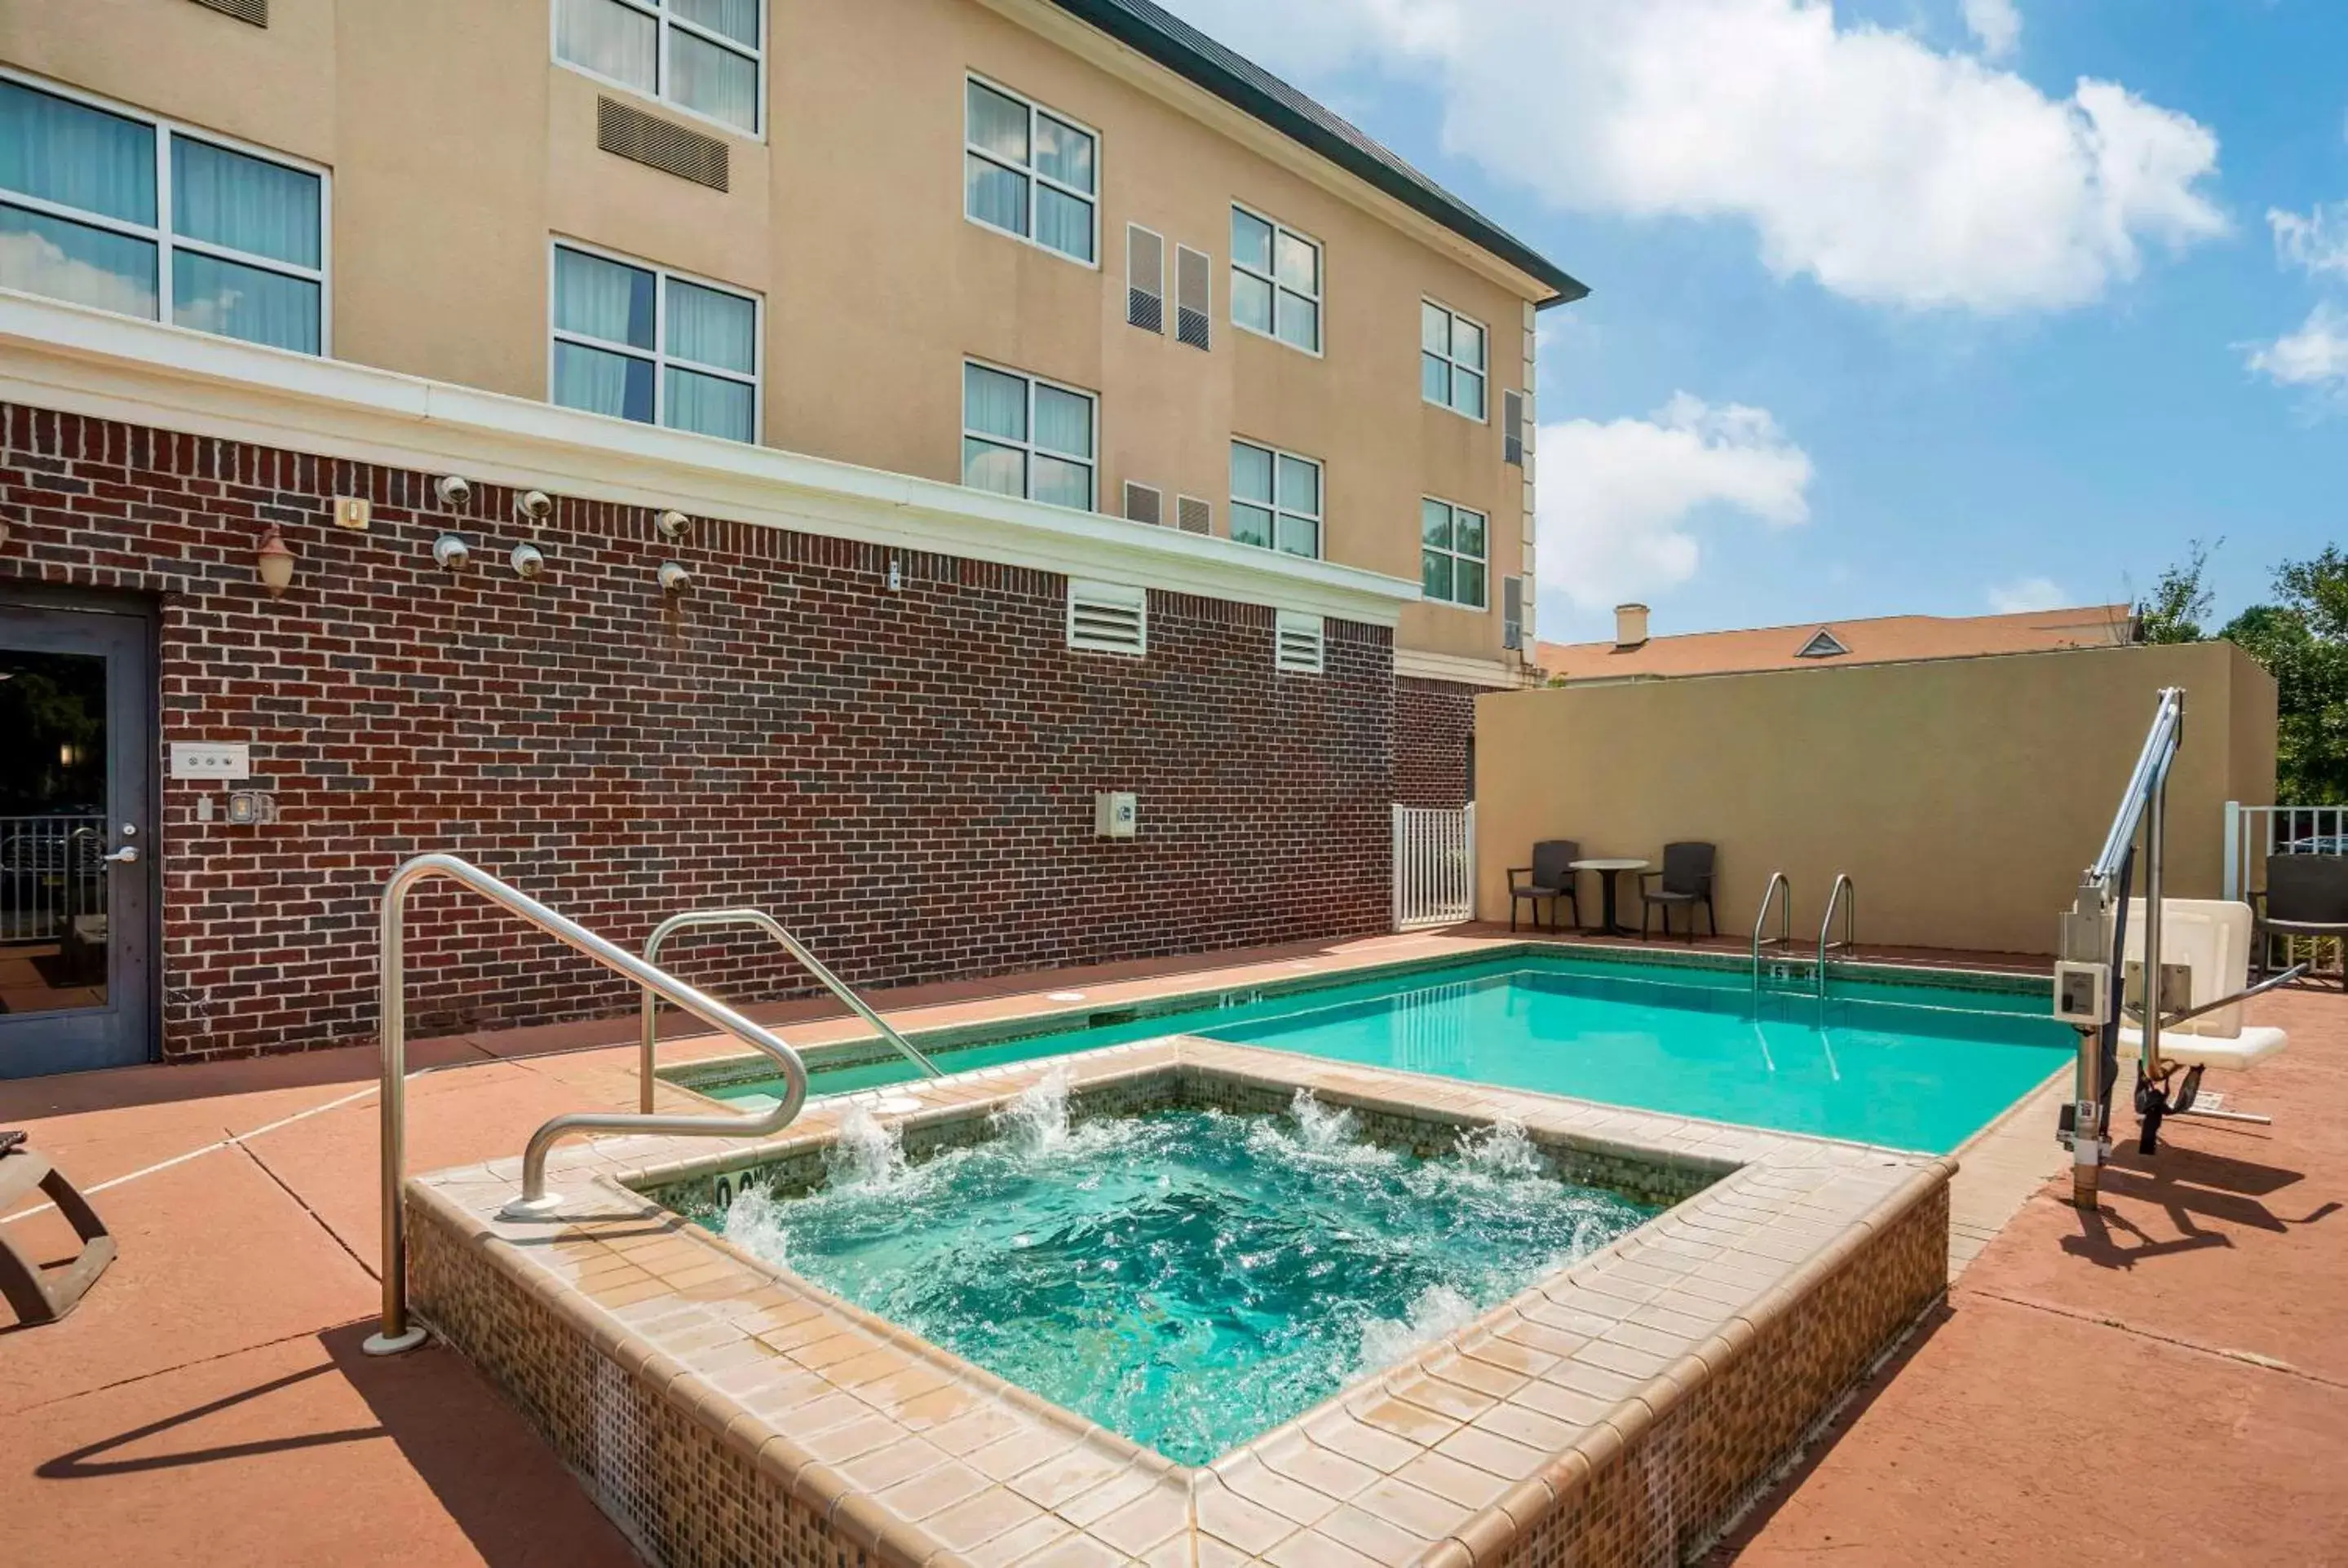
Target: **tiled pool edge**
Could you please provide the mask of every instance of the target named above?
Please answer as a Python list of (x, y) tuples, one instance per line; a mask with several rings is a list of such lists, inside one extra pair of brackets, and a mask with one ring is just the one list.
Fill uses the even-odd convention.
[[(836, 1368), (788, 1330), (820, 1317), (839, 1353), (892, 1345), (942, 1355), (867, 1315), (835, 1307), (617, 1186), (756, 1163), (828, 1136), (829, 1114), (759, 1150), (645, 1139), (563, 1150), (555, 1160), (557, 1186), (588, 1196), (609, 1271), (566, 1278), (546, 1230), (489, 1218), (512, 1187), (511, 1163), (418, 1178), (408, 1186), (418, 1307), (499, 1386), (654, 1562), (936, 1563), (1042, 1560), (1045, 1545), (1071, 1562), (1153, 1560), (1161, 1548), (1300, 1563), (1341, 1545), (1391, 1562), (1663, 1562), (1695, 1544), (1767, 1476), (1815, 1419), (1943, 1287), (1949, 1163), (1194, 1040), (1117, 1048), (932, 1086), (932, 1106), (905, 1122), (935, 1123), (995, 1102), (1057, 1065), (1079, 1070), (1088, 1089), (1181, 1068), (1279, 1093), (1309, 1085), (1325, 1101), (1447, 1127), (1512, 1114), (1544, 1141), (1731, 1173), (1673, 1211), (1375, 1378), (1196, 1471), (1182, 1469), (969, 1367), (975, 1404), (948, 1427), (996, 1412), (1053, 1450), (1033, 1456), (1084, 1485), (1064, 1500), (1029, 1470), (994, 1477), (981, 1447), (951, 1458), (978, 1489), (917, 1520), (891, 1512), (870, 1453), (826, 1458), (849, 1427), (763, 1419), (746, 1407), (770, 1382), (799, 1380), (805, 1395), (855, 1403)], [(631, 1256), (664, 1266), (645, 1291), (595, 1289)]]

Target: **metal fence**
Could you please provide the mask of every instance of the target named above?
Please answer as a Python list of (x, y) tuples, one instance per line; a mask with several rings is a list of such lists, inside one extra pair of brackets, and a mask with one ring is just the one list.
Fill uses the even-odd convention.
[(1459, 810), (1395, 805), (1393, 842), (1394, 923), (1397, 931), (1464, 922), (1475, 917), (1475, 809), (1472, 804)]
[(2348, 806), (2249, 805), (2229, 801), (2224, 808), (2223, 897), (2231, 900), (2244, 899), (2254, 886), (2261, 884), (2265, 861), (2275, 855), (2348, 855)]
[(104, 914), (107, 891), (103, 815), (83, 815), (0, 816), (0, 942), (47, 941), (60, 938), (77, 916)]

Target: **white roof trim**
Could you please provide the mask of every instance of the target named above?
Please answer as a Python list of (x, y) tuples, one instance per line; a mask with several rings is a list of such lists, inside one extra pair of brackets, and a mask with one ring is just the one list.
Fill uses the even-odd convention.
[(1531, 683), (1519, 667), (1501, 661), (1434, 652), (1397, 647), (1393, 659), (1395, 677), (1427, 680), (1501, 689), (1517, 689)]
[(335, 360), (321, 359), (0, 289), (0, 400), (191, 434), (634, 505), (1255, 604), (1308, 610), (1355, 622), (1390, 626), (1420, 592), (1415, 581), (1203, 536), (975, 491), (960, 486), (621, 420)]

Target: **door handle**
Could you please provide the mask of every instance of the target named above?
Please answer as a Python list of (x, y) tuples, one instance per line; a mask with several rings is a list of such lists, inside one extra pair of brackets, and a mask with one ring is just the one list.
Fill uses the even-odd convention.
[(127, 845), (103, 856), (104, 861), (110, 864), (129, 866), (137, 864), (139, 859), (139, 852), (136, 846)]

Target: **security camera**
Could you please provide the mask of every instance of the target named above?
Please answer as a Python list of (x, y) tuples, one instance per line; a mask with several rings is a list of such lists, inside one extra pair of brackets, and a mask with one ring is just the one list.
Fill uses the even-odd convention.
[(455, 534), (443, 534), (437, 538), (433, 547), (433, 556), (436, 565), (453, 572), (461, 570), (469, 563), (469, 546), (464, 538)]
[(532, 524), (543, 523), (551, 514), (553, 509), (553, 500), (542, 491), (530, 490), (517, 494), (514, 504), (517, 514), (525, 520)]
[(659, 512), (654, 520), (655, 529), (663, 538), (674, 540), (683, 538), (688, 529), (691, 521), (687, 515), (680, 511), (671, 509)]
[(545, 559), (541, 550), (533, 545), (523, 543), (515, 546), (510, 555), (510, 565), (517, 576), (525, 579), (532, 579), (541, 576), (545, 569)]
[(687, 569), (679, 563), (672, 561), (664, 564), (657, 569), (656, 579), (659, 587), (665, 593), (680, 592), (690, 584), (691, 577)]
[(469, 501), (471, 491), (469, 482), (461, 477), (451, 475), (441, 477), (435, 482), (435, 492), (439, 501), (444, 507), (461, 507)]

